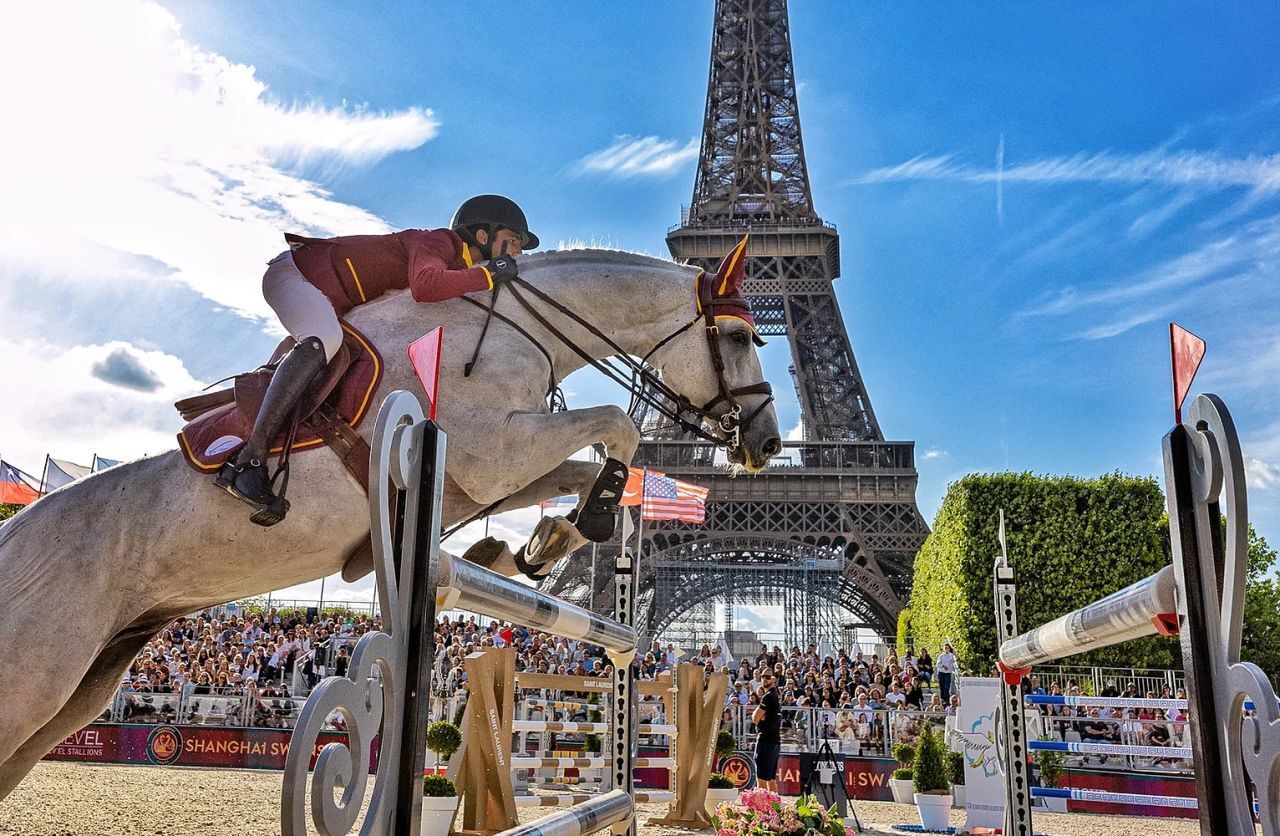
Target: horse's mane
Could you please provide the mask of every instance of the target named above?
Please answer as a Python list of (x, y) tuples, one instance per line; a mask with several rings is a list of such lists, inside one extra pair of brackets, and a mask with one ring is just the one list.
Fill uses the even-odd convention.
[(546, 251), (521, 257), (518, 261), (523, 269), (526, 265), (530, 268), (554, 267), (569, 262), (586, 262), (623, 265), (654, 265), (683, 270), (687, 268), (669, 258), (618, 249), (600, 248), (574, 248)]

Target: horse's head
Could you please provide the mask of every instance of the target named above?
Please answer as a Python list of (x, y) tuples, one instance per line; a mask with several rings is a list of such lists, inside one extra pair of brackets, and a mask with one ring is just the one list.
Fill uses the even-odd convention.
[(726, 441), (728, 460), (753, 472), (762, 469), (782, 448), (771, 388), (764, 378), (757, 348), (764, 343), (757, 334), (749, 305), (741, 293), (744, 276), (746, 238), (724, 259), (715, 277), (702, 273), (695, 279), (695, 294), (700, 327), (688, 328), (665, 345), (653, 359), (662, 371), (664, 383), (701, 411), (715, 433)]

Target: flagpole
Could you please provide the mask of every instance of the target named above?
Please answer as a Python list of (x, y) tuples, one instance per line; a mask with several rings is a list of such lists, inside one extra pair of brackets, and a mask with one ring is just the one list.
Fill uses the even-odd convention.
[(45, 487), (47, 483), (47, 477), (49, 466), (50, 455), (46, 453), (46, 460), (44, 465), (44, 469), (42, 473), (40, 491), (41, 495), (46, 494)]
[(642, 468), (641, 489), (641, 498), (639, 520), (639, 524), (637, 528), (637, 543), (634, 558), (638, 560), (643, 542), (644, 514), (644, 501), (646, 494), (647, 468)]

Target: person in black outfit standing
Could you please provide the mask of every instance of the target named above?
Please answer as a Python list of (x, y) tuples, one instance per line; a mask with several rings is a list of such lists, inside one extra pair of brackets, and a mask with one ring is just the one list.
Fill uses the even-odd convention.
[(781, 745), (780, 733), (781, 727), (781, 703), (776, 684), (776, 678), (773, 670), (766, 670), (762, 675), (763, 694), (759, 706), (753, 714), (752, 720), (757, 726), (759, 733), (756, 744), (755, 758), (758, 784), (761, 788), (777, 792), (777, 771)]

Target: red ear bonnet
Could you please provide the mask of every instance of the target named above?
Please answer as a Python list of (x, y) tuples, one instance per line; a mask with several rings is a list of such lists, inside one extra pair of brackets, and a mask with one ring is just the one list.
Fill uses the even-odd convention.
[[(741, 293), (745, 279), (745, 266), (748, 237), (744, 236), (740, 242), (724, 257), (714, 278), (701, 273), (698, 278), (698, 298), (699, 310), (707, 304), (715, 317), (729, 316), (744, 320), (755, 333), (756, 325), (749, 303)], [(756, 342), (762, 342), (757, 335)]]

